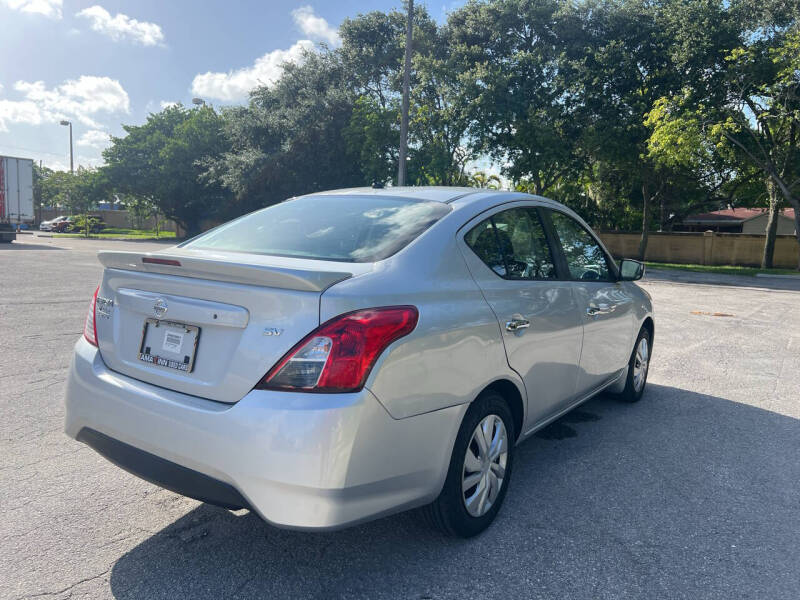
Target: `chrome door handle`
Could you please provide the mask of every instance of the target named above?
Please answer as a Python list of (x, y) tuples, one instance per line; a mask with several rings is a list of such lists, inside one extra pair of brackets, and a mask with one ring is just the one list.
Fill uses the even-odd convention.
[(506, 330), (510, 332), (515, 332), (526, 329), (530, 327), (530, 321), (526, 319), (513, 318), (506, 322)]

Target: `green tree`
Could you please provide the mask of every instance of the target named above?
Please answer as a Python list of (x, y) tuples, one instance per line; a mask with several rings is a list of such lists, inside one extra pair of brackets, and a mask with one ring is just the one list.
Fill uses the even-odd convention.
[(82, 223), (87, 224), (83, 231), (87, 238), (89, 234), (88, 219), (89, 212), (110, 195), (110, 186), (104, 169), (92, 169), (79, 166), (74, 174), (63, 171), (50, 171), (45, 178), (41, 178), (38, 184), (40, 197), (50, 203), (66, 207), (70, 215), (82, 215)]
[(387, 109), (395, 105), (400, 86), (401, 69), (404, 52), (405, 14), (397, 11), (387, 12), (374, 11), (354, 18), (346, 18), (338, 29), (343, 43), (337, 53), (341, 59), (343, 72), (347, 74), (349, 84), (357, 95), (372, 99), (380, 109)]
[(353, 116), (356, 94), (347, 84), (348, 77), (340, 56), (334, 52), (308, 53), (302, 64), (287, 64), (282, 75), (274, 85), (253, 89), (248, 106), (232, 107), (223, 111), (226, 132), (232, 148), (217, 159), (208, 162), (207, 180), (221, 183), (234, 193), (239, 213), (276, 203), (299, 194), (362, 184), (364, 176), (359, 164), (359, 155), (347, 142), (347, 132)]
[[(375, 12), (345, 20), (340, 29), (343, 45), (338, 49), (307, 53), (301, 64), (286, 64), (281, 77), (273, 85), (254, 88), (247, 106), (224, 109), (225, 131), (231, 144), (230, 151), (206, 162), (206, 180), (220, 183), (234, 192), (237, 212), (255, 209), (300, 194), (337, 187), (390, 183), (397, 172), (401, 67), (405, 40), (405, 14), (399, 11)], [(412, 89), (408, 181), (418, 184), (463, 184), (468, 180), (464, 168), (473, 153), (464, 139), (470, 123), (469, 110), (445, 29), (439, 28), (422, 6), (414, 11), (414, 66)]]
[(639, 255), (645, 255), (649, 230), (654, 226), (653, 206), (660, 206), (659, 227), (665, 227), (676, 212), (668, 204), (702, 194), (692, 179), (652, 159), (647, 153), (648, 128), (643, 121), (657, 98), (681, 87), (686, 80), (706, 74), (701, 54), (688, 39), (694, 34), (684, 32), (698, 15), (680, 14), (681, 0), (648, 1), (644, 0), (561, 2), (554, 0), (498, 0), (471, 3), (452, 14), (447, 24), (453, 33), (453, 48), (462, 55), (465, 93), (470, 97), (474, 111), (470, 132), (473, 146), (503, 164), (503, 173), (521, 189), (555, 198), (581, 211), (590, 223), (607, 227), (630, 227), (638, 217), (642, 234)]
[(468, 184), (471, 187), (475, 187), (485, 189), (489, 189), (498, 190), (502, 188), (502, 180), (497, 174), (488, 174), (483, 171), (476, 171), (469, 175)]
[(414, 83), (410, 93), (409, 154), (409, 180), (418, 184), (439, 185), (464, 185), (468, 180), (466, 169), (468, 162), (476, 157), (475, 148), (468, 143), (468, 130), (472, 122), (473, 108), (463, 85), (464, 80), (459, 57), (451, 51), (449, 31), (438, 29), (426, 14), (418, 18), (421, 22), (418, 44), (423, 46), (413, 59)]
[(75, 175), (65, 171), (51, 171), (46, 178), (43, 177), (38, 183), (42, 201), (55, 205), (70, 207), (71, 203), (71, 197), (75, 193), (77, 181)]
[(189, 236), (199, 233), (202, 221), (224, 215), (229, 206), (230, 195), (217, 183), (203, 178), (206, 161), (221, 156), (229, 146), (223, 131), (221, 118), (212, 107), (206, 105), (191, 109), (178, 105), (150, 115), (142, 126), (123, 125), (127, 135), (123, 137), (112, 137), (112, 145), (102, 153), (107, 164), (105, 168), (110, 185), (121, 193), (149, 199), (164, 215), (178, 223)]
[(135, 196), (128, 194), (124, 194), (118, 196), (120, 202), (132, 217), (135, 228), (140, 229), (144, 228), (145, 221), (149, 219), (153, 220), (155, 224), (156, 236), (158, 237), (162, 214), (159, 206), (152, 198), (139, 196)]
[(448, 23), (452, 49), (458, 56), (451, 61), (462, 71), (461, 85), (472, 109), (471, 131), (474, 150), (488, 153), (495, 161), (504, 164), (503, 173), (515, 182), (526, 181), (526, 187), (536, 194), (548, 194), (561, 178), (579, 171), (579, 156), (576, 151), (577, 125), (565, 95), (565, 83), (558, 73), (558, 63), (565, 39), (559, 35), (559, 1), (500, 0), (492, 2), (472, 2), (451, 14)]
[(75, 181), (70, 201), (70, 206), (72, 213), (82, 215), (81, 225), (85, 237), (89, 237), (93, 223), (89, 214), (91, 210), (97, 207), (98, 203), (107, 200), (110, 194), (110, 184), (103, 169), (89, 169), (80, 166), (73, 177)]
[(681, 96), (661, 99), (656, 103), (648, 121), (653, 129), (649, 151), (662, 160), (689, 165), (700, 171), (710, 164), (734, 164), (750, 178), (754, 170), (761, 174), (768, 194), (770, 211), (762, 263), (765, 268), (772, 267), (778, 212), (787, 203), (795, 209), (795, 227), (800, 240), (800, 78), (800, 33), (796, 27), (750, 38), (745, 44), (731, 51), (726, 58), (726, 73), (722, 96), (718, 89), (708, 90), (698, 103), (692, 101), (698, 90), (685, 90)]
[(678, 71), (669, 54), (669, 40), (659, 20), (660, 4), (630, 0), (619, 5), (612, 3), (585, 3), (576, 7), (569, 16), (571, 38), (567, 50), (567, 59), (561, 62), (562, 75), (565, 79), (567, 94), (575, 108), (574, 117), (581, 126), (579, 144), (589, 166), (589, 176), (596, 194), (604, 202), (602, 191), (617, 190), (618, 197), (626, 198), (628, 205), (640, 207), (642, 233), (638, 253), (640, 259), (645, 256), (650, 228), (653, 223), (652, 206), (661, 200), (666, 192), (671, 173), (647, 158), (646, 147), (649, 132), (644, 124), (645, 117), (655, 100), (680, 85)]
[(398, 108), (394, 102), (384, 107), (375, 97), (363, 95), (356, 100), (350, 120), (343, 132), (348, 149), (356, 159), (362, 175), (361, 182), (365, 184), (385, 184), (392, 181), (397, 172), (399, 131), (398, 120)]
[(52, 169), (42, 166), (41, 167), (34, 162), (32, 175), (33, 195), (34, 209), (37, 221), (41, 220), (41, 207), (50, 199), (45, 196), (45, 191), (46, 181), (51, 177), (54, 172)]
[[(474, 153), (465, 140), (470, 121), (468, 99), (465, 95), (457, 53), (453, 52), (448, 30), (438, 26), (423, 6), (416, 6), (414, 12), (414, 41), (411, 80), (408, 181), (414, 184), (452, 185), (463, 184), (467, 178), (464, 168)], [(378, 182), (384, 183), (393, 178), (397, 170), (401, 81), (405, 41), (406, 13), (395, 10), (387, 13), (373, 12), (346, 20), (341, 27), (342, 47), (338, 50), (348, 85), (358, 97), (348, 137), (350, 149), (361, 157), (366, 183)]]

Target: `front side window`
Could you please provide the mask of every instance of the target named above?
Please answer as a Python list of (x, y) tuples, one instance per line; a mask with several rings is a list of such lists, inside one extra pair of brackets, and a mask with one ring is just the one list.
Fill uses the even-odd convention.
[(498, 275), (507, 279), (524, 280), (533, 280), (556, 279), (556, 273), (549, 245), (541, 222), (535, 208), (515, 208), (497, 214), (483, 221), (465, 235), (465, 241), (481, 260)]
[(320, 195), (299, 198), (268, 207), (216, 228), (186, 243), (184, 247), (347, 262), (375, 262), (391, 256), (406, 246), (451, 210), (447, 204), (434, 201), (423, 201), (380, 195), (358, 196)]
[(560, 212), (550, 211), (550, 215), (554, 229), (560, 241), (567, 264), (571, 278), (575, 280), (597, 280), (608, 281), (612, 279), (606, 255), (593, 236), (580, 224), (572, 218)]

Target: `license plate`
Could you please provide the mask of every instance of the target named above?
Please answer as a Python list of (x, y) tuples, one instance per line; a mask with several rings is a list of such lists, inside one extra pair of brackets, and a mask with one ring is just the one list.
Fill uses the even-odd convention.
[(141, 344), (139, 351), (139, 360), (147, 363), (188, 373), (192, 372), (200, 331), (199, 327), (175, 322), (152, 319), (146, 319), (144, 324)]

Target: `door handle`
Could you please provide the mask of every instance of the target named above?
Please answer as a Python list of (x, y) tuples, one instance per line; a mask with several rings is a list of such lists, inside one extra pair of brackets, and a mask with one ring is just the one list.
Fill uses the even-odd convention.
[(589, 306), (586, 310), (587, 316), (596, 316), (602, 314), (607, 314), (613, 312), (614, 308), (606, 304), (601, 304), (598, 306)]
[(530, 321), (526, 319), (514, 318), (506, 322), (506, 330), (510, 332), (517, 332), (526, 329), (530, 327)]

